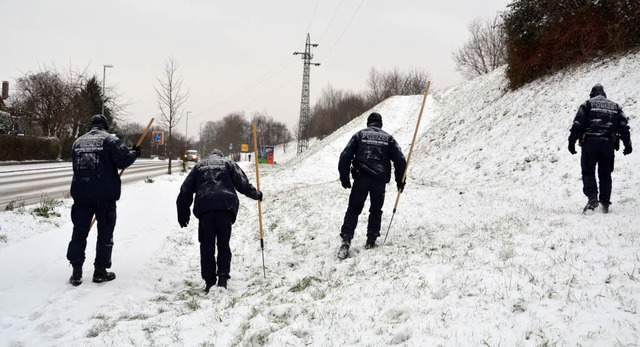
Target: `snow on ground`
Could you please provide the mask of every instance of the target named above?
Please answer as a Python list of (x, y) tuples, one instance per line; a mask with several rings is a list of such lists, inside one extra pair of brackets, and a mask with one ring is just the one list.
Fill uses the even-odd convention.
[[(201, 294), (196, 220), (182, 230), (176, 222), (175, 199), (184, 174), (160, 177), (154, 182), (125, 185), (119, 204), (112, 269), (119, 277), (111, 283), (93, 284), (90, 280), (95, 232), (90, 235), (84, 284), (75, 288), (66, 283), (71, 271), (64, 256), (72, 228), (69, 218), (69, 199), (57, 208), (62, 217), (46, 219), (33, 217), (28, 210), (0, 213), (0, 284), (0, 344), (12, 346), (192, 345), (211, 346), (357, 345), (458, 346), (535, 346), (539, 345), (638, 346), (640, 330), (639, 175), (640, 154), (617, 155), (611, 214), (580, 215), (585, 199), (581, 192), (579, 155), (571, 156), (566, 149), (567, 133), (578, 105), (586, 99), (592, 85), (600, 81), (610, 97), (622, 105), (630, 119), (632, 139), (636, 140), (640, 70), (640, 55), (634, 54), (615, 60), (593, 63), (506, 93), (503, 69), (429, 97), (410, 164), (406, 191), (402, 194), (386, 243), (373, 250), (364, 250), (367, 213), (362, 213), (349, 258), (341, 262), (335, 257), (340, 240), (338, 235), (349, 193), (339, 185), (336, 160), (352, 134), (365, 125), (368, 112), (321, 141), (314, 141), (305, 153), (295, 157), (295, 144), (288, 146), (287, 153), (276, 151), (277, 166), (259, 166), (263, 203), (266, 279), (263, 275), (256, 202), (243, 197), (232, 237), (232, 277), (227, 291), (216, 288), (206, 297)], [(392, 97), (373, 109), (383, 114), (384, 128), (396, 137), (407, 155), (423, 96)], [(397, 194), (393, 184), (388, 184), (383, 219), (383, 236), (386, 232)], [(241, 163), (251, 180), (256, 182), (253, 162)], [(26, 228), (39, 229), (26, 238), (13, 238)]]

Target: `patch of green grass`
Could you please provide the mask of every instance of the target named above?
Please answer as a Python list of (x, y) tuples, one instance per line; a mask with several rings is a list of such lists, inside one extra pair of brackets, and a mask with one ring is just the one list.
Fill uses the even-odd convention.
[(145, 320), (149, 318), (150, 318), (150, 316), (145, 314), (137, 313), (139, 314), (134, 314), (132, 315), (126, 314), (120, 317), (119, 320), (131, 321), (136, 320)]
[(320, 279), (317, 278), (313, 276), (306, 276), (300, 280), (293, 286), (288, 290), (291, 292), (300, 292), (308, 288), (315, 281), (320, 282)]
[(116, 322), (107, 320), (103, 320), (95, 325), (88, 331), (86, 336), (90, 338), (98, 337), (101, 333), (106, 332), (114, 328), (116, 324)]
[(163, 295), (160, 295), (160, 296), (150, 299), (151, 300), (149, 301), (166, 302), (169, 300), (167, 296)]
[(198, 300), (195, 297), (190, 300), (186, 302), (186, 307), (192, 311), (195, 311), (199, 309), (200, 308), (200, 304)]
[(53, 199), (48, 197), (45, 192), (41, 196), (41, 202), (37, 207), (32, 210), (33, 215), (42, 217), (46, 218), (55, 217), (60, 217), (61, 215), (54, 209), (61, 205), (63, 201)]
[(17, 209), (20, 210), (20, 209), (24, 209), (25, 204), (24, 201), (19, 198), (17, 200), (13, 200), (8, 203), (5, 207), (5, 211), (13, 211)]

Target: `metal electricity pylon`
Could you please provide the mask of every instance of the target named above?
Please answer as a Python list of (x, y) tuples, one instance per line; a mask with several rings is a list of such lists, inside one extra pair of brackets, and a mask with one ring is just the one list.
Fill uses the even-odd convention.
[(311, 47), (317, 47), (319, 44), (310, 44), (310, 36), (308, 33), (305, 48), (305, 52), (294, 52), (293, 55), (302, 55), (302, 59), (304, 64), (303, 74), (302, 89), (299, 124), (298, 133), (298, 140), (297, 153), (299, 154), (308, 148), (309, 138), (310, 105), (309, 101), (310, 87), (310, 65), (320, 66), (320, 63), (312, 63), (313, 56), (311, 53)]

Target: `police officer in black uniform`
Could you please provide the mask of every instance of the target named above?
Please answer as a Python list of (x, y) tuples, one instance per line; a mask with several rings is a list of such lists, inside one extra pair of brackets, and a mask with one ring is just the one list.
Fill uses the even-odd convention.
[[(612, 185), (611, 173), (614, 169), (614, 151), (619, 149), (620, 139), (624, 145), (623, 155), (632, 153), (632, 146), (628, 122), (621, 107), (616, 103), (608, 99), (601, 84), (597, 84), (591, 89), (590, 98), (580, 106), (573, 123), (568, 140), (568, 149), (571, 154), (576, 154), (575, 144), (577, 140), (582, 147), (581, 164), (583, 187), (583, 192), (589, 199), (584, 211), (594, 210), (601, 204), (603, 213), (609, 213), (610, 200)], [(600, 186), (600, 194), (598, 197), (598, 186), (595, 175), (597, 167)]]
[[(398, 190), (403, 190), (405, 183), (402, 178), (406, 165), (406, 160), (394, 137), (382, 130), (382, 116), (375, 112), (370, 114), (367, 120), (367, 128), (361, 130), (354, 134), (341, 154), (339, 160), (338, 169), (342, 186), (346, 189), (352, 188), (350, 195), (348, 208), (346, 212), (340, 234), (343, 241), (337, 256), (342, 259), (346, 258), (357, 224), (359, 214), (361, 213), (368, 194), (370, 197), (370, 205), (365, 248), (369, 249), (375, 247), (375, 241), (380, 234), (382, 211), (385, 195), (385, 185), (390, 181), (391, 173), (391, 161), (394, 165), (395, 180)], [(353, 189), (349, 178), (350, 169), (354, 179)]]
[[(182, 184), (176, 203), (177, 207), (178, 221), (181, 227), (186, 227), (190, 219), (190, 207), (195, 197), (193, 212), (195, 217), (199, 219), (198, 236), (200, 244), (201, 275), (206, 283), (203, 292), (208, 293), (211, 287), (217, 283), (219, 287), (226, 288), (227, 282), (230, 277), (230, 266), (232, 255), (229, 244), (233, 224), (237, 216), (239, 205), (239, 201), (236, 190), (246, 196), (255, 200), (262, 200), (262, 194), (248, 180), (245, 174), (239, 166), (230, 159), (224, 157), (220, 150), (214, 149), (209, 156), (195, 165)], [(217, 262), (215, 256), (215, 249), (216, 243), (218, 251)]]
[(74, 226), (71, 240), (68, 246), (67, 257), (73, 268), (70, 283), (76, 286), (82, 284), (82, 268), (85, 258), (86, 240), (90, 230), (91, 221), (95, 215), (97, 223), (97, 235), (96, 254), (94, 265), (93, 282), (98, 283), (115, 279), (115, 274), (106, 270), (112, 266), (111, 259), (113, 244), (113, 234), (116, 222), (116, 202), (121, 196), (121, 182), (118, 170), (129, 167), (140, 155), (140, 150), (136, 148), (129, 149), (115, 136), (107, 132), (109, 128), (107, 118), (100, 113), (91, 118), (91, 130), (77, 139), (72, 146), (72, 154), (73, 176), (70, 190), (71, 196), (74, 200), (71, 211), (71, 218)]

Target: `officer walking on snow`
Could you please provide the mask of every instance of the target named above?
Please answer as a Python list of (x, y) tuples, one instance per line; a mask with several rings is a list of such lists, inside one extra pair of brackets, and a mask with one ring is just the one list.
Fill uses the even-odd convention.
[[(621, 107), (616, 103), (608, 99), (601, 84), (597, 84), (591, 89), (590, 98), (580, 106), (573, 123), (568, 140), (568, 149), (571, 154), (576, 154), (575, 144), (578, 140), (582, 147), (581, 164), (583, 187), (583, 192), (588, 198), (588, 202), (583, 211), (594, 210), (601, 204), (603, 213), (609, 213), (610, 199), (612, 188), (611, 174), (614, 169), (614, 150), (619, 150), (619, 139), (624, 143), (623, 155), (632, 153), (632, 146), (628, 122)], [(595, 175), (596, 171), (596, 164), (598, 168), (598, 177), (600, 185), (600, 194), (598, 198), (598, 186)]]
[[(211, 287), (217, 283), (219, 287), (226, 288), (230, 272), (230, 266), (232, 254), (229, 245), (232, 228), (237, 216), (239, 206), (239, 202), (236, 190), (246, 196), (255, 200), (262, 200), (262, 193), (250, 184), (245, 174), (239, 166), (230, 159), (224, 157), (220, 150), (214, 149), (208, 158), (197, 163), (182, 184), (176, 203), (177, 207), (178, 220), (181, 227), (186, 227), (190, 219), (190, 207), (193, 201), (193, 194), (195, 194), (195, 201), (193, 211), (195, 217), (199, 219), (198, 234), (200, 245), (201, 275), (206, 283), (203, 292), (208, 293)], [(215, 256), (215, 250), (216, 242), (218, 251), (217, 262)]]
[[(375, 112), (370, 114), (367, 120), (367, 128), (361, 130), (354, 134), (341, 154), (339, 160), (338, 169), (342, 186), (346, 189), (353, 188), (349, 197), (349, 204), (344, 219), (340, 234), (343, 241), (338, 254), (339, 259), (347, 258), (351, 240), (353, 239), (359, 215), (362, 211), (368, 194), (370, 197), (370, 206), (368, 219), (366, 249), (375, 248), (375, 241), (380, 235), (382, 208), (384, 203), (386, 183), (390, 182), (391, 172), (391, 161), (394, 165), (395, 180), (399, 191), (404, 189), (405, 183), (402, 178), (406, 165), (406, 160), (394, 137), (382, 130), (382, 118), (380, 114)], [(354, 180), (352, 188), (349, 175), (350, 167)]]
[(129, 167), (140, 155), (140, 149), (135, 147), (130, 150), (115, 136), (107, 132), (109, 128), (107, 118), (100, 113), (91, 118), (92, 129), (74, 142), (72, 149), (73, 176), (70, 191), (71, 196), (74, 200), (71, 210), (71, 217), (73, 224), (72, 238), (68, 246), (67, 257), (73, 268), (70, 283), (76, 286), (82, 284), (82, 268), (85, 258), (86, 240), (90, 230), (91, 222), (95, 215), (97, 223), (97, 236), (96, 253), (94, 265), (93, 282), (98, 283), (115, 279), (115, 274), (106, 270), (112, 266), (111, 259), (113, 244), (113, 234), (116, 222), (116, 202), (121, 196), (121, 182), (118, 170)]

